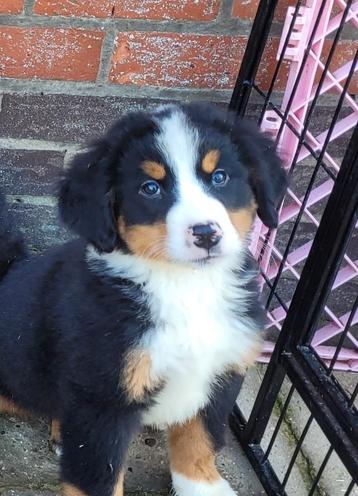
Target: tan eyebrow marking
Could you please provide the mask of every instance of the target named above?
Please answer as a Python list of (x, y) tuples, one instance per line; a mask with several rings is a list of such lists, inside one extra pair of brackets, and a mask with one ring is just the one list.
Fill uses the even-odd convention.
[(219, 150), (215, 149), (214, 150), (210, 150), (204, 157), (202, 161), (202, 170), (208, 174), (209, 174), (213, 173), (218, 163), (220, 157), (220, 153)]
[(164, 166), (158, 162), (146, 160), (141, 165), (144, 172), (152, 178), (156, 180), (161, 180), (165, 178), (166, 174), (166, 172)]

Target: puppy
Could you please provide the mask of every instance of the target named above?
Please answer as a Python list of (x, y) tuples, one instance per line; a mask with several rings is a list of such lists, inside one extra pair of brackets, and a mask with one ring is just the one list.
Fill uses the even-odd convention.
[(123, 496), (123, 476), (128, 445), (141, 426), (148, 425), (168, 430), (171, 472), (174, 491), (179, 496), (231, 496), (235, 494), (227, 482), (222, 479), (215, 466), (215, 453), (223, 445), (225, 423), (237, 397), (243, 372), (256, 359), (265, 320), (256, 285), (256, 269), (247, 249), (250, 230), (256, 211), (268, 228), (277, 225), (276, 205), (286, 189), (286, 179), (271, 143), (253, 126), (207, 105), (195, 104), (162, 106), (151, 112), (132, 113), (119, 120), (106, 135), (74, 159), (59, 187), (59, 208), (62, 219), (80, 238), (38, 256), (29, 257), (2, 204), (0, 239), (2, 281), (0, 287), (0, 402), (4, 409), (24, 409), (51, 417), (62, 437), (61, 476), (64, 496)]

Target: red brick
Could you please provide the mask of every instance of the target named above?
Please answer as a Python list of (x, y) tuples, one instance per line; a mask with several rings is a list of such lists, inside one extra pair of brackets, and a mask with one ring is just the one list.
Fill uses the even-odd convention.
[[(266, 89), (269, 87), (277, 62), (276, 57), (279, 42), (278, 38), (272, 38), (267, 45), (258, 72), (257, 81), (261, 88)], [(336, 48), (330, 67), (330, 71), (333, 72), (344, 64), (353, 59), (355, 52), (358, 48), (358, 41), (345, 40), (340, 42)], [(275, 90), (284, 90), (286, 85), (289, 67), (289, 62), (284, 62), (278, 74), (275, 84)], [(321, 61), (325, 64), (332, 42), (331, 40), (327, 40), (324, 45)], [(349, 89), (351, 93), (358, 94), (358, 74), (356, 73), (351, 82)], [(318, 71), (315, 81), (317, 84), (321, 75), (321, 71)], [(344, 82), (340, 84), (343, 86)]]
[(253, 19), (255, 16), (258, 4), (259, 4), (259, 0), (245, 0), (247, 1), (239, 0), (234, 0), (233, 5), (232, 12), (232, 16), (234, 17), (238, 17), (242, 19)]
[(71, 29), (0, 27), (0, 76), (5, 77), (26, 79), (33, 78), (82, 81), (95, 81), (98, 72), (103, 34), (102, 32)]
[[(255, 17), (258, 5), (260, 0), (234, 0), (233, 5), (232, 12), (232, 16), (247, 20), (253, 20)], [(277, 6), (275, 10), (275, 19), (281, 21), (285, 19), (288, 6), (292, 5), (296, 5), (296, 0), (278, 0)]]
[(110, 75), (110, 81), (119, 84), (150, 85), (168, 87), (231, 88), (235, 81), (246, 43), (246, 37), (236, 36), (202, 35), (149, 32), (126, 32), (117, 34)]
[(216, 18), (220, 4), (220, 0), (169, 0), (161, 2), (157, 0), (78, 0), (74, 3), (73, 0), (36, 0), (34, 10), (35, 14), (48, 15), (76, 16), (85, 17), (96, 17), (103, 18), (110, 17), (134, 19), (159, 20), (211, 20)]
[(24, 5), (22, 4), (24, 4), (23, 0), (0, 0), (0, 14), (17, 14), (22, 13)]

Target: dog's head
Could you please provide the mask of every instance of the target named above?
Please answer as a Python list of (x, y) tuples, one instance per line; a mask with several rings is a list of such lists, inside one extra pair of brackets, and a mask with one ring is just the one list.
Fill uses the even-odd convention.
[(269, 228), (277, 226), (276, 207), (286, 188), (286, 178), (272, 144), (250, 123), (239, 120), (211, 106), (200, 104), (162, 106), (149, 113), (140, 112), (127, 115), (116, 123), (102, 139), (94, 143), (83, 153), (76, 157), (61, 184), (59, 198), (60, 212), (65, 223), (95, 246), (98, 251), (110, 252), (118, 248), (139, 257), (182, 263), (202, 263), (226, 257), (238, 252), (244, 244), (256, 212)]

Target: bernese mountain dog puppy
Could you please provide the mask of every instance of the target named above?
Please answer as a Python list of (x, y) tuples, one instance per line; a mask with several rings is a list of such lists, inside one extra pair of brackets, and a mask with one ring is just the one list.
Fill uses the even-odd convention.
[(93, 143), (73, 160), (59, 186), (59, 208), (62, 219), (80, 238), (41, 254), (29, 257), (2, 201), (0, 241), (0, 409), (33, 411), (53, 418), (53, 434), (62, 437), (61, 478), (64, 496), (122, 496), (126, 454), (130, 441), (143, 425), (167, 429), (173, 489), (178, 496), (231, 496), (236, 493), (220, 475), (215, 465), (215, 453), (223, 444), (225, 426), (239, 391), (242, 374), (257, 356), (265, 320), (256, 285), (256, 269), (248, 250), (249, 233), (256, 213), (269, 228), (277, 225), (276, 207), (286, 188), (286, 178), (272, 144), (251, 124), (210, 106), (202, 104), (168, 104), (149, 112), (131, 113), (118, 121), (103, 138)]

